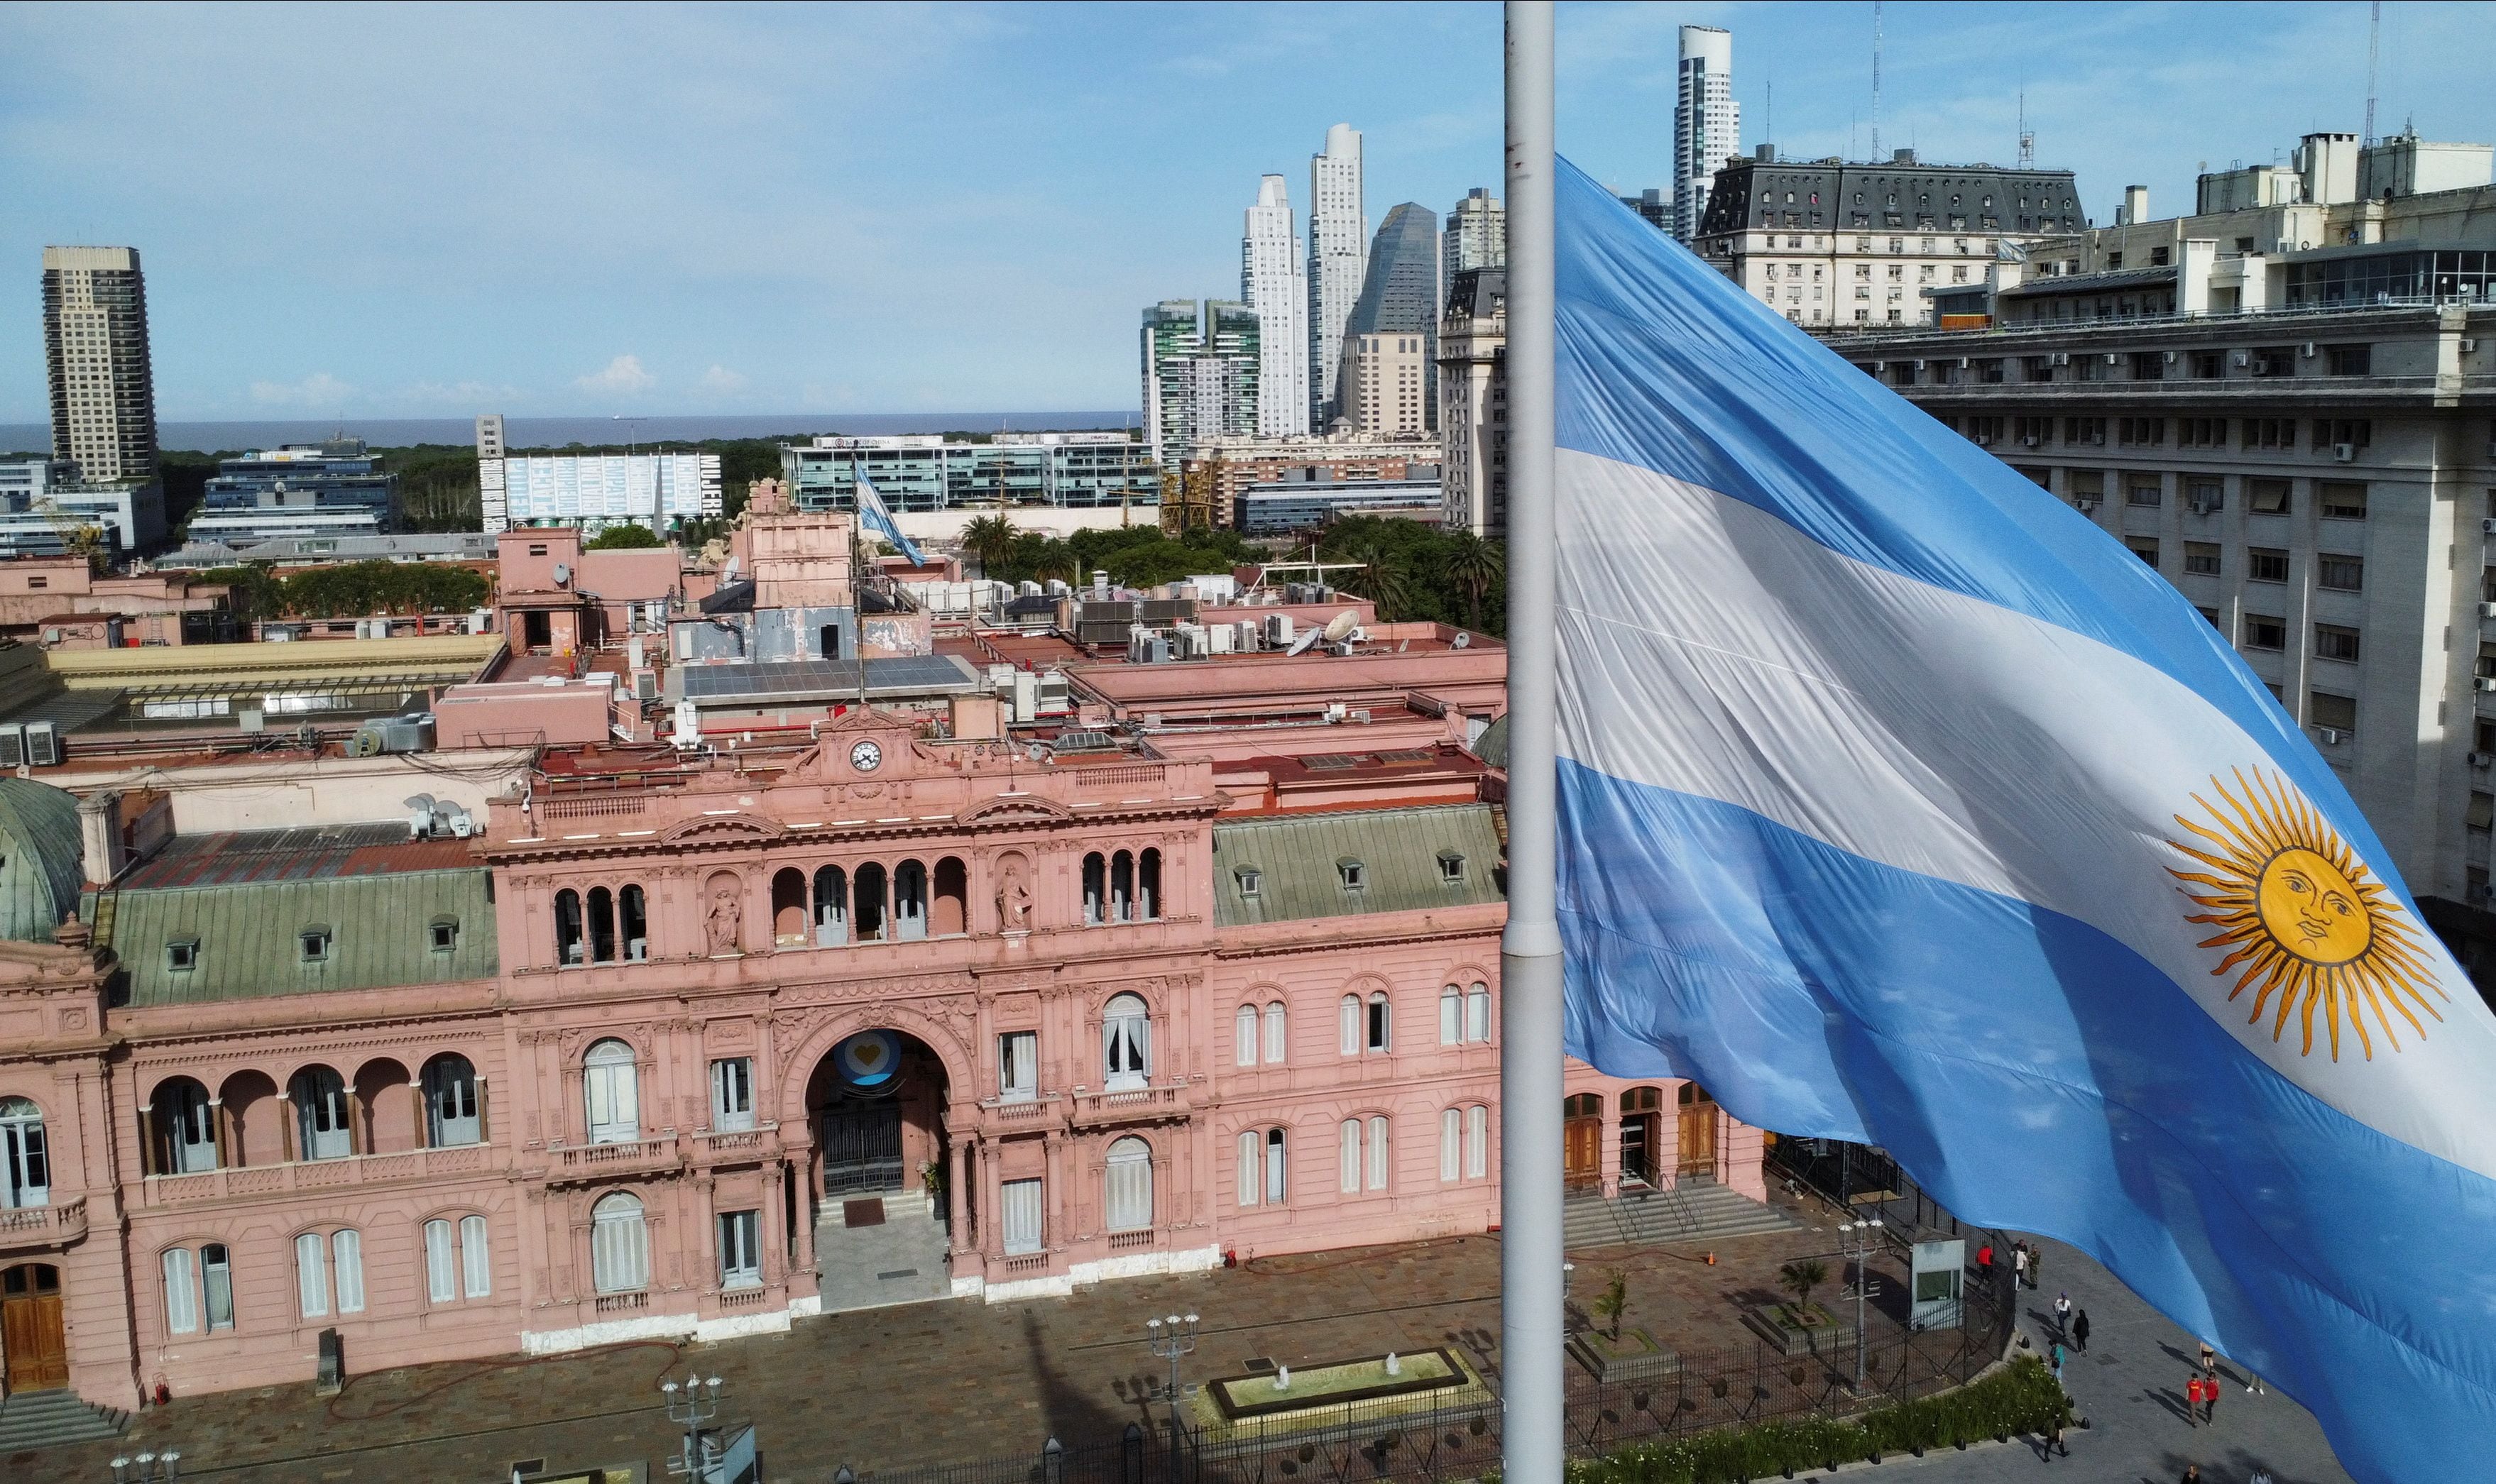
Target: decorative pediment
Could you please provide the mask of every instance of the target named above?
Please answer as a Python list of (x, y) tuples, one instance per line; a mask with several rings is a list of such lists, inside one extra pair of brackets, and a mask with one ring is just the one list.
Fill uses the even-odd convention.
[[(853, 783), (914, 776), (922, 771), (914, 727), (873, 708), (854, 708), (817, 727), (815, 746), (791, 764), (782, 782)], [(858, 766), (858, 746), (862, 742), (873, 743), (868, 766)]]
[(739, 813), (730, 815), (702, 817), (683, 821), (666, 831), (660, 838), (663, 844), (674, 847), (758, 844), (781, 839), (789, 832), (778, 821), (763, 817)]
[(1035, 794), (1014, 797), (993, 797), (972, 806), (956, 815), (955, 822), (961, 826), (1063, 822), (1075, 819), (1071, 810), (1052, 800)]

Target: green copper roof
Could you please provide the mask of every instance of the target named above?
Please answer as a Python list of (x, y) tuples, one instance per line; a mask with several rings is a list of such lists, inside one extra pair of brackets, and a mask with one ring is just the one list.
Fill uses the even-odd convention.
[[(1475, 905), (1504, 900), (1504, 884), (1497, 875), (1502, 853), (1490, 805), (1477, 803), (1385, 810), (1277, 816), (1215, 823), (1214, 834), (1216, 922), (1222, 926)], [(1244, 877), (1253, 871), (1254, 892)]]
[[(144, 1006), (492, 978), (498, 971), (495, 926), (485, 869), (466, 868), (111, 891), (97, 915), (127, 975), (127, 1005)], [(326, 957), (306, 960), (302, 935), (327, 928)], [(438, 950), (432, 943), (435, 923), (451, 925), (453, 946)], [(180, 944), (190, 944), (188, 968), (177, 967)]]
[(56, 926), (78, 903), (83, 873), (80, 832), (75, 796), (62, 789), (29, 779), (0, 776), (0, 939), (52, 943)]

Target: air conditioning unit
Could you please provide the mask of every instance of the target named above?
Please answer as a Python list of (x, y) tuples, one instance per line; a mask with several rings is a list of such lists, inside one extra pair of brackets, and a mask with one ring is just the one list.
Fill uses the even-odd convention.
[(2197, 515), (2208, 515), (2221, 507), (2219, 502), (2207, 499), (2195, 499), (2191, 504), (2192, 512)]
[(2024, 435), (2021, 441), (2024, 448), (2034, 448), (2040, 447), (2040, 439), (2034, 435)]
[(1967, 369), (1971, 368), (1971, 358), (1963, 356), (1958, 359), (1958, 368), (1963, 369)]
[(20, 724), (0, 725), (0, 768), (14, 769), (24, 764), (25, 758), (24, 726)]
[(2354, 462), (2357, 450), (2353, 443), (2338, 443), (2333, 446), (2334, 456), (2337, 461), (2345, 463)]
[(2476, 769), (2485, 769), (2496, 764), (2496, 754), (2473, 751), (2468, 756), (2469, 765)]
[(2178, 353), (2172, 350), (2164, 352), (2164, 361), (2168, 364), (2175, 364), (2178, 359)]
[(2052, 366), (2067, 366), (2070, 362), (2069, 353), (2063, 352), (2056, 352), (2051, 355), (2049, 362)]
[(2309, 358), (2313, 357), (2317, 352), (2317, 348), (2315, 342), (2305, 342), (2302, 347), (2301, 353), (2304, 357)]
[(2482, 602), (2478, 604), (2480, 616), (2483, 618), (2496, 618), (2496, 602)]
[(2099, 508), (2102, 503), (2100, 497), (2087, 495), (2075, 497), (2075, 506), (2081, 513), (2090, 513)]
[[(2474, 689), (2480, 694), (2487, 694), (2496, 693), (2496, 677), (2481, 676), (2474, 678)], [(30, 748), (32, 738), (30, 733)]]
[(2320, 743), (2325, 746), (2336, 746), (2341, 742), (2343, 733), (2336, 728), (2317, 727), (2317, 736)]
[(2106, 353), (2103, 358), (2106, 365), (2111, 366), (2118, 363), (2118, 356), (2116, 353)]
[(2240, 369), (2250, 367), (2250, 356), (2248, 352), (2240, 351), (2233, 356), (2233, 365)]
[(24, 723), (24, 762), (32, 766), (57, 766), (63, 759), (62, 742), (56, 725), (48, 721)]
[(2496, 517), (2482, 518), (2481, 527), (2483, 535), (2496, 536)]
[(1914, 369), (1919, 372), (1924, 371), (1927, 367), (1927, 363), (1923, 358), (1919, 358), (1914, 360)]

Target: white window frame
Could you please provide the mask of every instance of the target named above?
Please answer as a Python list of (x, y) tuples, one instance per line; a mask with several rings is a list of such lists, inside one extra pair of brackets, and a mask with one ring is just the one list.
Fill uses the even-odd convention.
[(751, 1209), (719, 1213), (717, 1219), (721, 1286), (723, 1291), (762, 1286), (764, 1282), (761, 1252), (760, 1210)]
[(203, 1324), (207, 1332), (231, 1331), (235, 1327), (231, 1251), (225, 1243), (203, 1244), (199, 1252), (200, 1283), (199, 1292)]
[(641, 1137), (638, 1099), (638, 1060), (630, 1044), (620, 1039), (606, 1038), (592, 1045), (584, 1058), (582, 1074), (587, 1139), (592, 1144), (635, 1142)]
[(1443, 1183), (1451, 1183), (1460, 1179), (1461, 1156), (1462, 1114), (1459, 1109), (1451, 1107), (1442, 1111), (1440, 1123), (1439, 1177)]
[(492, 1261), (489, 1227), (484, 1215), (471, 1214), (461, 1218), (459, 1223), (460, 1251), (464, 1296), (471, 1299), (489, 1297), (492, 1291)]
[(711, 1127), (718, 1131), (748, 1131), (756, 1127), (755, 1094), (752, 1059), (744, 1057), (713, 1059), (710, 1064), (711, 1089)]
[(1487, 1104), (1473, 1104), (1466, 1109), (1465, 1179), (1486, 1179), (1489, 1114)]
[(1491, 1040), (1491, 996), (1486, 982), (1475, 981), (1468, 988), (1466, 996), (1466, 1037), (1468, 1041), (1485, 1043)]
[(336, 1312), (341, 1315), (362, 1313), (366, 1305), (359, 1231), (343, 1228), (332, 1232), (330, 1238), (331, 1265)]
[[(427, 1064), (421, 1075), (431, 1147), (452, 1147), (472, 1145), (482, 1142), (482, 1090), (473, 1064), (463, 1057), (454, 1064), (447, 1056)], [(465, 1067), (464, 1078), (457, 1068)]]
[(1365, 1030), (1365, 1048), (1371, 1054), (1390, 1054), (1392, 1047), (1392, 1001), (1385, 991), (1373, 991), (1368, 998)]
[(1277, 1000), (1265, 1005), (1263, 1017), (1264, 1058), (1266, 1065), (1282, 1065), (1287, 1061), (1288, 1045), (1288, 1010), (1284, 1002)]
[(1439, 1043), (1444, 1046), (1462, 1044), (1465, 1038), (1464, 1008), (1462, 994), (1457, 985), (1451, 983), (1444, 986), (1439, 997)]
[(1236, 1144), (1235, 1201), (1240, 1208), (1254, 1207), (1262, 1203), (1264, 1187), (1263, 1166), (1264, 1139), (1262, 1130), (1246, 1128), (1237, 1135)]
[(1367, 1122), (1366, 1160), (1367, 1189), (1373, 1191), (1387, 1190), (1389, 1186), (1390, 1163), (1389, 1120), (1386, 1115), (1371, 1115)]
[(1234, 1065), (1243, 1067), (1257, 1066), (1260, 1035), (1260, 1019), (1257, 1005), (1243, 1002), (1234, 1011)]
[(1345, 1119), (1339, 1126), (1339, 1193), (1347, 1195), (1357, 1194), (1360, 1189), (1362, 1134), (1360, 1119)]
[(0, 1210), (48, 1206), (49, 1161), (43, 1114), (31, 1099), (13, 1098), (0, 1100)]
[(1008, 1256), (1035, 1254), (1045, 1251), (1045, 1231), (1043, 1181), (1038, 1178), (1003, 1181), (1000, 1186), (1001, 1232), (1004, 1253)]
[(1112, 1233), (1151, 1230), (1154, 1224), (1152, 1154), (1149, 1145), (1140, 1137), (1129, 1135), (1112, 1142), (1105, 1158), (1105, 1229)]
[(458, 1296), (454, 1228), (451, 1220), (438, 1218), (426, 1221), (422, 1228), (422, 1244), (429, 1303), (439, 1305), (454, 1302)]
[(1141, 997), (1129, 992), (1113, 996), (1105, 1007), (1103, 1027), (1105, 1088), (1109, 1091), (1139, 1090), (1149, 1085), (1151, 1070), (1151, 1028), (1148, 1006)]
[(602, 1294), (646, 1291), (649, 1282), (649, 1253), (645, 1209), (640, 1199), (629, 1192), (617, 1191), (601, 1198), (592, 1211), (592, 1273), (595, 1291)]
[(1347, 1057), (1359, 1056), (1362, 1043), (1362, 1010), (1360, 997), (1354, 993), (1346, 993), (1339, 1003), (1339, 1054)]
[(1265, 1148), (1264, 1153), (1265, 1202), (1269, 1205), (1286, 1205), (1289, 1199), (1288, 1135), (1285, 1128), (1275, 1127), (1264, 1131)]
[(298, 1314), (303, 1319), (326, 1318), (329, 1314), (328, 1261), (328, 1246), (319, 1232), (303, 1232), (295, 1239), (295, 1256), (297, 1280)]
[(200, 1332), (203, 1320), (203, 1308), (194, 1253), (189, 1248), (176, 1247), (166, 1250), (161, 1258), (168, 1332), (172, 1335), (192, 1335)]
[(1013, 1102), (1030, 1101), (1037, 1098), (1037, 1030), (1005, 1032), (999, 1036), (1000, 1100)]

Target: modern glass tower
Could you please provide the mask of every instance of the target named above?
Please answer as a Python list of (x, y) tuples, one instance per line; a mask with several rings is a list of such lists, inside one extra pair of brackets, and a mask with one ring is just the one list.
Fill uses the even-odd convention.
[(1674, 120), (1674, 236), (1687, 244), (1698, 234), (1716, 170), (1740, 149), (1739, 108), (1731, 95), (1732, 36), (1728, 30), (1702, 25), (1684, 25), (1679, 28), (1679, 77)]
[(1284, 176), (1269, 173), (1262, 178), (1257, 203), (1246, 210), (1242, 249), (1242, 300), (1257, 314), (1260, 324), (1259, 434), (1271, 438), (1303, 435), (1310, 431), (1309, 355), (1307, 281)]
[(1371, 244), (1364, 285), (1344, 328), (1345, 337), (1372, 334), (1417, 334), (1423, 338), (1426, 426), (1437, 426), (1435, 352), (1440, 296), (1440, 262), (1437, 215), (1418, 203), (1408, 202), (1391, 207)]
[(1190, 448), (1199, 440), (1259, 432), (1260, 323), (1256, 312), (1243, 302), (1169, 300), (1144, 310), (1140, 337), (1142, 394), (1146, 446), (1163, 471), (1179, 471)]
[(1452, 288), (1456, 274), (1468, 270), (1505, 267), (1505, 216), (1502, 201), (1483, 187), (1472, 188), (1447, 217), (1441, 236), (1441, 283)]
[(1312, 157), (1306, 289), (1310, 307), (1307, 326), (1309, 395), (1312, 427), (1326, 427), (1334, 404), (1344, 327), (1360, 294), (1367, 265), (1368, 230), (1363, 198), (1361, 134), (1346, 123), (1329, 128), (1324, 152)]
[(43, 258), (44, 332), (49, 381), (54, 456), (75, 461), (88, 483), (144, 483), (157, 477), (157, 436), (143, 279), (138, 250), (127, 247), (47, 246)]

